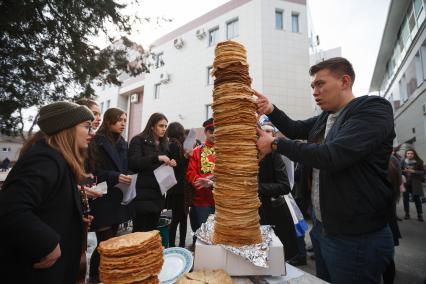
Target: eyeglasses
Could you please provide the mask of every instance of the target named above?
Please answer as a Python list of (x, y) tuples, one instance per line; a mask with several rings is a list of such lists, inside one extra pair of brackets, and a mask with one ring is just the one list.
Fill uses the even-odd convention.
[(93, 134), (94, 132), (94, 130), (91, 125), (82, 125), (83, 127), (87, 129), (88, 133), (89, 134)]

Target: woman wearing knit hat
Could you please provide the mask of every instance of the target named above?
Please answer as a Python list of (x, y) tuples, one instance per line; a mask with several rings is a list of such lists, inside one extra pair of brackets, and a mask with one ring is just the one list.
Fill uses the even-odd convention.
[[(123, 110), (116, 108), (110, 108), (105, 112), (102, 123), (89, 147), (88, 156), (88, 163), (90, 171), (97, 177), (98, 182), (102, 182), (106, 181), (108, 186), (108, 192), (101, 197), (89, 201), (91, 210), (91, 213), (94, 217), (91, 227), (96, 233), (97, 240), (98, 244), (103, 241), (116, 236), (120, 224), (130, 220), (133, 216), (132, 204), (126, 205), (121, 204), (123, 197), (121, 190), (115, 187), (118, 183), (131, 184), (131, 176), (127, 176), (127, 155), (128, 147), (127, 143), (121, 135), (125, 129), (127, 117)], [(90, 262), (89, 283), (99, 283), (99, 265), (100, 257), (96, 248), (91, 257)]]
[(82, 244), (82, 219), (83, 213), (77, 184), (87, 177), (84, 168), (84, 158), (82, 153), (87, 147), (93, 114), (87, 107), (67, 102), (56, 102), (41, 108), (39, 115), (38, 125), (45, 134), (22, 154), (8, 176), (0, 192), (0, 248), (1, 254), (0, 273), (3, 283), (75, 283), (77, 278)]

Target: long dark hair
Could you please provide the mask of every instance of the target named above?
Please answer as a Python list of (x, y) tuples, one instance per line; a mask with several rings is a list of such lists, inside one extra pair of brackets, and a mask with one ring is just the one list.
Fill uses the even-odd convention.
[(106, 137), (110, 142), (114, 144), (120, 139), (121, 135), (112, 132), (111, 130), (111, 126), (118, 122), (122, 114), (126, 114), (124, 111), (118, 108), (109, 108), (104, 114), (102, 123), (101, 125), (96, 133), (96, 135), (102, 135)]
[(169, 139), (169, 142), (177, 145), (182, 156), (184, 154), (183, 143), (185, 139), (185, 130), (183, 126), (178, 122), (173, 122), (168, 125), (168, 126), (166, 134)]
[(417, 153), (413, 148), (410, 148), (405, 151), (405, 155), (404, 158), (406, 158), (407, 154), (407, 152), (412, 151), (414, 154), (414, 159), (416, 162), (416, 166), (421, 167), (419, 166), (423, 167), (423, 160), (419, 157)]
[[(168, 120), (164, 114), (160, 113), (153, 113), (150, 117), (143, 131), (139, 134), (142, 138), (154, 141), (154, 134), (153, 129), (156, 125), (159, 122), (164, 119), (168, 122)], [(160, 152), (167, 152), (168, 150), (168, 142), (167, 135), (163, 135), (165, 136), (159, 138), (159, 148)]]

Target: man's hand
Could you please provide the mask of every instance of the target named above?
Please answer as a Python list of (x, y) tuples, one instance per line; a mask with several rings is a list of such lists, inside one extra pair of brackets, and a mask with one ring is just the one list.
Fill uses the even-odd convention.
[(36, 263), (32, 266), (36, 269), (45, 269), (50, 267), (54, 265), (61, 255), (61, 252), (59, 244), (57, 244), (57, 245), (54, 249), (54, 250), (44, 257), (37, 263)]
[(261, 160), (268, 154), (272, 151), (271, 146), (271, 145), (275, 138), (262, 130), (258, 128), (257, 129), (257, 133), (259, 137), (258, 138), (257, 143), (257, 147), (259, 151), (259, 161)]
[(195, 186), (201, 188), (205, 188), (207, 189), (212, 187), (213, 185), (213, 181), (211, 179), (207, 178), (198, 178), (194, 183)]
[(270, 114), (273, 110), (273, 106), (272, 104), (267, 97), (261, 94), (256, 91), (253, 92), (255, 92), (255, 96), (258, 98), (257, 101), (257, 112), (259, 116), (263, 115), (264, 114)]

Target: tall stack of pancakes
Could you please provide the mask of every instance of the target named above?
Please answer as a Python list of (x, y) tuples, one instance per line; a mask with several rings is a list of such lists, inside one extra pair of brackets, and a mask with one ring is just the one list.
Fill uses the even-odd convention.
[(157, 230), (148, 232), (137, 232), (117, 237), (101, 242), (98, 248), (100, 255), (100, 264), (99, 269), (101, 282), (106, 284), (111, 283), (159, 283), (158, 274), (160, 273), (163, 263), (163, 249), (159, 232)]
[(253, 91), (250, 86), (252, 80), (249, 76), (246, 51), (243, 45), (233, 41), (226, 41), (218, 44), (215, 50), (215, 58), (211, 75), (215, 76), (212, 108), (215, 127), (215, 167), (214, 172), (215, 182), (213, 191), (216, 211), (213, 238), (213, 243), (239, 246), (260, 243), (261, 239), (258, 210), (260, 203), (258, 196), (258, 163), (256, 143), (257, 137), (256, 132), (257, 122), (255, 113), (256, 105), (253, 99)]

